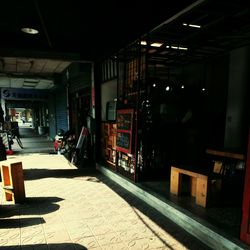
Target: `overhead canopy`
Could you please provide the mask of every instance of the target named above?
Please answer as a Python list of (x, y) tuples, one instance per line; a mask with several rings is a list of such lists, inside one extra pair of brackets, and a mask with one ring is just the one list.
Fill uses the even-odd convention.
[(150, 63), (155, 64), (168, 66), (173, 65), (181, 65), (225, 54), (234, 49), (245, 46), (250, 45), (250, 8), (245, 2), (229, 0), (228, 1), (218, 0), (200, 0), (191, 4), (155, 27), (140, 37), (135, 43), (141, 42), (142, 46), (148, 50)]
[[(1, 34), (0, 45), (0, 72), (4, 78), (9, 73), (25, 77), (33, 74), (38, 75), (37, 68), (45, 63), (48, 67), (39, 74), (46, 78), (50, 77), (53, 72), (60, 73), (73, 61), (83, 62), (97, 60), (113, 55), (137, 39), (145, 40), (149, 43), (160, 42), (163, 46), (151, 48), (150, 62), (154, 64), (171, 65), (186, 63), (226, 53), (232, 49), (250, 44), (250, 14), (248, 2), (240, 0), (191, 0), (161, 1), (151, 2), (135, 0), (117, 1), (113, 0), (99, 1), (55, 0), (51, 1), (43, 0), (29, 0), (25, 1), (13, 0), (1, 2), (0, 29)], [(24, 28), (35, 28), (39, 33), (35, 35), (25, 33), (20, 30)], [(10, 71), (10, 61), (14, 62)]]
[[(25, 1), (13, 0), (1, 2), (0, 29), (1, 34), (0, 47), (2, 53), (15, 54), (30, 53), (29, 51), (39, 50), (47, 53), (50, 57), (58, 53), (65, 57), (68, 54), (76, 53), (81, 55), (81, 59), (86, 60), (91, 60), (103, 57), (113, 53), (146, 32), (184, 8), (195, 0), (175, 1), (161, 1), (149, 3), (146, 1), (133, 0), (119, 1), (112, 0), (102, 1), (55, 0), (51, 1), (43, 0), (29, 0)], [(36, 35), (27, 34), (21, 31), (22, 28), (34, 28), (40, 32)]]

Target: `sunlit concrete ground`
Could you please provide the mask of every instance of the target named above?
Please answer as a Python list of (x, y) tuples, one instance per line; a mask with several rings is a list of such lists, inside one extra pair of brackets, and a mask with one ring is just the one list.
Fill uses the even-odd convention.
[(50, 154), (27, 154), (7, 156), (17, 161), (22, 161), (24, 171), (26, 198), (24, 204), (6, 205), (2, 196), (1, 198), (0, 213), (0, 249), (93, 249), (97, 250), (102, 249), (113, 250), (126, 249), (169, 249), (173, 250), (190, 249), (208, 249), (206, 246), (138, 199), (113, 182), (94, 170), (85, 169), (79, 170), (68, 162), (63, 156)]

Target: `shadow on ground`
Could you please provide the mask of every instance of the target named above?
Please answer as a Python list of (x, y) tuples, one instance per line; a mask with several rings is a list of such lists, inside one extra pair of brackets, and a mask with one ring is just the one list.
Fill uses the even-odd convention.
[[(162, 215), (155, 209), (133, 195), (113, 181), (103, 175), (95, 169), (61, 169), (57, 170), (41, 169), (25, 169), (24, 174), (25, 180), (30, 180), (53, 177), (56, 178), (76, 178), (85, 181), (102, 182), (115, 192), (129, 204), (134, 211), (134, 212), (146, 227), (169, 249), (173, 249), (165, 239), (161, 238), (161, 236), (155, 232), (151, 225), (140, 215), (140, 212), (149, 218), (153, 222), (158, 225), (168, 234), (169, 234), (182, 244), (189, 249), (199, 249), (208, 250), (209, 248), (192, 236), (186, 232), (180, 227)], [(59, 209), (59, 205), (54, 203), (62, 200), (57, 197), (39, 197), (37, 198), (27, 198), (26, 203), (19, 206), (19, 214), (40, 214), (40, 212), (46, 213), (52, 212), (56, 209)], [(54, 249), (86, 249), (86, 248), (72, 244), (56, 244), (54, 245), (49, 245), (49, 248)], [(48, 249), (42, 247), (48, 247), (45, 245), (38, 246), (34, 249)], [(0, 215), (8, 217), (0, 209)], [(35, 219), (29, 223), (35, 223), (37, 218), (33, 218)], [(28, 225), (29, 221), (24, 221), (24, 225)], [(37, 223), (44, 223), (41, 221), (37, 220)], [(30, 245), (26, 247), (29, 249)], [(37, 207), (36, 204), (40, 204)]]
[[(154, 231), (140, 216), (137, 211), (138, 210), (144, 214), (148, 217), (155, 223), (185, 246), (191, 250), (194, 245), (197, 247), (194, 249), (201, 249), (206, 250), (210, 249), (199, 241), (194, 237), (192, 241), (190, 241), (190, 235), (181, 228), (168, 219), (162, 215), (155, 209), (151, 207), (117, 184), (115, 182), (104, 176), (97, 170), (93, 168), (86, 168), (82, 169), (61, 169), (57, 170), (43, 169), (28, 169), (24, 170), (24, 176), (25, 180), (32, 180), (36, 179), (53, 177), (56, 178), (75, 178), (80, 179), (84, 181), (88, 181), (101, 182), (105, 184), (115, 192), (129, 204), (133, 208), (135, 213), (142, 222), (147, 226), (150, 231), (154, 233)], [(171, 249), (168, 243), (162, 239), (159, 235), (155, 234), (166, 246)]]
[[(163, 239), (158, 234), (154, 232), (154, 229), (139, 215), (138, 210), (149, 218), (166, 232), (169, 234), (182, 244), (189, 249), (199, 249), (208, 250), (212, 248), (210, 248), (199, 241), (170, 220), (158, 212), (155, 208), (151, 207), (143, 201), (138, 198), (113, 181), (102, 175), (98, 177), (102, 182), (108, 186), (129, 204), (133, 208), (135, 213), (138, 217), (151, 232), (154, 233), (157, 238), (162, 241), (168, 250), (173, 248)], [(190, 242), (190, 237), (193, 238)]]
[(16, 219), (12, 218), (10, 219), (0, 219), (0, 229), (6, 229), (15, 228), (19, 228), (21, 225), (22, 229), (24, 227), (36, 226), (34, 225), (44, 224), (45, 222), (43, 218), (39, 217), (33, 217), (31, 218), (26, 218)]
[(25, 180), (33, 180), (45, 178), (68, 178), (83, 177), (89, 175), (98, 175), (98, 174), (97, 170), (93, 168), (75, 169), (45, 169), (47, 168), (41, 169), (37, 169), (33, 168), (35, 169), (24, 169), (23, 171)]
[(56, 250), (87, 250), (87, 248), (81, 245), (72, 243), (62, 243), (58, 244), (38, 244), (26, 245), (22, 245), (22, 247), (18, 246), (19, 245), (7, 246), (1, 246), (1, 250), (19, 249), (26, 250), (34, 250), (32, 249), (41, 250), (49, 250), (47, 249)]
[[(43, 214), (47, 214), (55, 211), (59, 209), (61, 206), (55, 203), (64, 200), (58, 197), (30, 197), (26, 198), (24, 202), (20, 204), (10, 205), (4, 205), (0, 206), (0, 229), (13, 228), (25, 227), (32, 226), (45, 223), (44, 219), (38, 216)], [(24, 216), (27, 215), (27, 218), (23, 217), (24, 218), (8, 218), (15, 216)], [(37, 217), (29, 217), (33, 215), (37, 215)]]

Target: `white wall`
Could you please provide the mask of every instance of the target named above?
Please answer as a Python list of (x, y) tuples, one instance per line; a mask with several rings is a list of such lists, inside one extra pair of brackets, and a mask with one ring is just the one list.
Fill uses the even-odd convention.
[(117, 79), (116, 79), (109, 81), (102, 84), (101, 87), (101, 117), (102, 121), (105, 121), (106, 119), (106, 103), (109, 101), (113, 101), (116, 97), (117, 99)]

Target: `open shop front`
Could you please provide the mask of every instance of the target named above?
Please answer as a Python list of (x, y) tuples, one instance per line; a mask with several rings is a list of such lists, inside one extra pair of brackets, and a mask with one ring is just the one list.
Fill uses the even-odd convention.
[(65, 133), (71, 134), (70, 135), (70, 148), (76, 149), (77, 160), (70, 149), (66, 157), (72, 162), (79, 167), (94, 167), (94, 144), (93, 140), (94, 136), (94, 117), (93, 113), (94, 105), (94, 92), (91, 92), (92, 84), (92, 63), (75, 63), (70, 66), (69, 71), (67, 83), (68, 112), (69, 118), (69, 124), (70, 130)]
[[(100, 157), (99, 161), (108, 168), (135, 182), (136, 182), (136, 161), (137, 135), (136, 137), (137, 118), (136, 103), (129, 100), (126, 95), (124, 81), (125, 81), (123, 67), (126, 67), (126, 64), (121, 62), (117, 63), (117, 60), (108, 59), (102, 63), (101, 105), (101, 109), (100, 148)], [(130, 66), (132, 70), (129, 77), (130, 84), (132, 84), (138, 65), (135, 59)], [(136, 90), (133, 95), (133, 100), (136, 96)]]
[[(136, 43), (130, 51), (141, 50), (136, 53), (129, 53), (129, 47), (118, 55), (118, 76), (110, 82), (103, 82), (101, 91), (103, 116), (101, 128), (101, 163), (108, 168), (160, 196), (167, 199), (224, 231), (229, 235), (239, 239), (242, 215), (242, 206), (246, 166), (248, 129), (249, 121), (247, 116), (249, 109), (246, 102), (246, 96), (247, 73), (243, 64), (248, 63), (244, 58), (247, 48), (236, 49), (228, 54), (220, 56), (197, 63), (190, 63), (179, 66), (159, 66), (152, 63), (146, 49)], [(105, 88), (109, 86), (118, 91), (108, 98), (103, 98), (109, 93)], [(236, 59), (241, 57), (241, 63)]]

